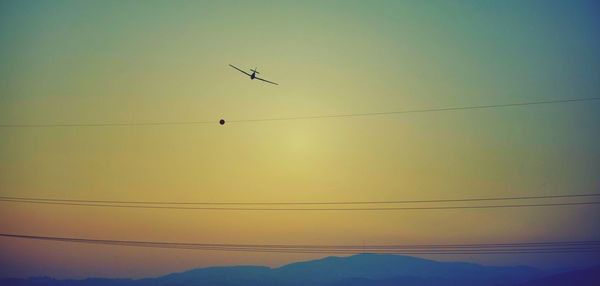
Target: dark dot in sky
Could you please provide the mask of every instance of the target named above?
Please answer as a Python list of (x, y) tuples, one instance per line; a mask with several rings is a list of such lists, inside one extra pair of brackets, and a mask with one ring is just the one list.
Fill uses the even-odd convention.
[(220, 125), (224, 125), (225, 124), (225, 120), (224, 119), (220, 119), (219, 123)]

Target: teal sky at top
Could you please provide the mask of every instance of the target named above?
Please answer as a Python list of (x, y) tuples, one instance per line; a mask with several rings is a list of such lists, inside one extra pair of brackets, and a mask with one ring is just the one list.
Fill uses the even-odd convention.
[[(314, 2), (276, 1), (216, 1), (210, 2), (188, 1), (149, 1), (140, 6), (137, 2), (109, 1), (61, 1), (42, 3), (31, 1), (3, 1), (0, 30), (3, 89), (3, 97), (58, 96), (85, 96), (111, 93), (98, 89), (103, 85), (121, 84), (119, 80), (140, 70), (160, 70), (168, 83), (181, 85), (186, 79), (208, 84), (227, 63), (260, 68), (289, 81), (285, 84), (324, 85), (328, 76), (353, 87), (347, 79), (362, 79), (376, 98), (381, 94), (392, 94), (397, 86), (410, 93), (409, 103), (435, 104), (473, 102), (488, 96), (499, 101), (523, 98), (574, 97), (592, 94), (597, 91), (598, 57), (597, 17), (598, 5), (591, 1), (341, 1)], [(85, 79), (94, 89), (82, 82), (75, 86), (72, 81), (89, 74), (100, 75), (97, 80)], [(358, 95), (351, 94), (344, 102), (366, 102)], [(177, 82), (168, 75), (184, 77)], [(321, 96), (331, 90), (315, 91)], [(138, 83), (134, 77), (130, 85)], [(208, 86), (209, 91), (219, 88)]]

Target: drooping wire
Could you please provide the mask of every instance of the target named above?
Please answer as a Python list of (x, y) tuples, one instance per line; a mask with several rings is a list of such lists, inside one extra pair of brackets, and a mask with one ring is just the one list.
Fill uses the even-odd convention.
[(106, 204), (84, 203), (52, 202), (43, 201), (15, 200), (0, 199), (2, 202), (59, 205), (94, 207), (129, 208), (138, 209), (158, 209), (181, 210), (196, 210), (219, 211), (392, 211), (425, 210), (442, 210), (465, 209), (484, 209), (507, 208), (540, 207), (565, 206), (600, 205), (600, 201), (582, 202), (544, 203), (518, 204), (486, 205), (470, 205), (448, 206), (434, 206), (412, 207), (363, 207), (341, 208), (260, 208), (238, 207), (198, 207), (176, 206), (139, 205)]
[(113, 200), (93, 200), (75, 199), (53, 198), (22, 197), (0, 196), (0, 200), (19, 201), (61, 202), (76, 203), (89, 203), (112, 204), (139, 204), (162, 205), (353, 205), (376, 204), (402, 204), (425, 203), (469, 202), (486, 201), (524, 200), (577, 198), (594, 197), (600, 197), (600, 193), (589, 193), (587, 194), (544, 195), (532, 196), (517, 196), (495, 197), (472, 197), (451, 199), (405, 200), (355, 201), (321, 201), (309, 202), (305, 201), (301, 202), (193, 202), (171, 201), (135, 201)]

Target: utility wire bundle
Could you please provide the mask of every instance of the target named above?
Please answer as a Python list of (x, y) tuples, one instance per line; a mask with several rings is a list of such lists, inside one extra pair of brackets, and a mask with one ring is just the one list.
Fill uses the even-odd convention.
[(0, 202), (75, 206), (125, 208), (151, 209), (190, 210), (229, 211), (385, 211), (473, 209), (509, 208), (564, 206), (591, 205), (600, 205), (600, 194), (572, 194), (570, 195), (520, 196), (508, 197), (490, 197), (420, 200), (357, 201), (331, 201), (309, 202), (192, 202), (140, 201), (94, 200), (62, 199), (17, 197), (0, 196)]
[(348, 254), (363, 253), (394, 254), (516, 254), (539, 253), (566, 253), (589, 252), (600, 252), (600, 241), (595, 240), (585, 241), (526, 242), (510, 243), (464, 244), (432, 244), (378, 245), (304, 245), (282, 244), (221, 244), (199, 243), (163, 242), (149, 241), (111, 240), (82, 238), (60, 237), (40, 236), (0, 233), (0, 237), (51, 241), (60, 242), (94, 244), (120, 246), (194, 250), (227, 251), (243, 252), (306, 253)]

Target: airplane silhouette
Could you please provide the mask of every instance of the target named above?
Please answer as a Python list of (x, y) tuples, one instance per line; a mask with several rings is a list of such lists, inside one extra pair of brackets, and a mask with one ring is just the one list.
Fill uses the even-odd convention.
[(252, 74), (250, 74), (243, 70), (230, 64), (229, 65), (229, 66), (249, 76), (251, 80), (257, 79), (262, 81), (276, 85), (278, 85), (278, 83), (272, 82), (256, 76), (257, 74), (261, 74), (255, 69), (250, 69), (251, 72), (252, 70)]

